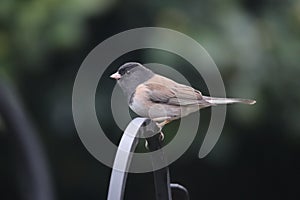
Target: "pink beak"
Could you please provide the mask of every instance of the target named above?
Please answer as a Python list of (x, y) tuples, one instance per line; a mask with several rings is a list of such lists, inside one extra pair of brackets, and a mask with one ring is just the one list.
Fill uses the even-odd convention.
[(117, 72), (113, 74), (109, 77), (117, 80), (119, 80), (121, 77), (121, 75)]

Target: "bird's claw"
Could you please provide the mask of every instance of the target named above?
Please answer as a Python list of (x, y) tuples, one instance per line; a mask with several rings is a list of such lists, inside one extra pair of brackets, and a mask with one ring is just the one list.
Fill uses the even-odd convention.
[(163, 132), (160, 132), (160, 136), (159, 137), (160, 141), (163, 141), (164, 140), (164, 136)]
[[(161, 134), (159, 136), (159, 140), (162, 141), (164, 140), (164, 135), (161, 131), (159, 134)], [(145, 140), (145, 147), (148, 151), (149, 149), (149, 145), (147, 140)]]

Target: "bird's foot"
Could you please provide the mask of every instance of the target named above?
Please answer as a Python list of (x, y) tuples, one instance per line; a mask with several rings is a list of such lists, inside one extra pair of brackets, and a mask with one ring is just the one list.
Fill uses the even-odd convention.
[[(162, 141), (164, 140), (164, 135), (161, 131), (159, 134), (161, 134), (159, 136), (159, 140)], [(148, 142), (149, 141), (145, 140), (145, 147), (148, 151), (149, 149), (149, 147)]]
[(160, 141), (163, 141), (164, 140), (164, 136), (163, 132), (160, 132), (160, 136), (159, 137)]
[(157, 122), (157, 126), (161, 129), (167, 124), (171, 122), (171, 120), (167, 119), (167, 120), (162, 121), (164, 122), (158, 123)]

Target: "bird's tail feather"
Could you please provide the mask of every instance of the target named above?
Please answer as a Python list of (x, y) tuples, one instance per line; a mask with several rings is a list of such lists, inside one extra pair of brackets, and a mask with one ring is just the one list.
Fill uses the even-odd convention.
[(216, 104), (226, 104), (239, 103), (251, 105), (255, 104), (257, 102), (254, 100), (248, 99), (232, 98), (225, 98), (211, 97), (203, 96), (204, 100), (212, 104), (218, 105)]

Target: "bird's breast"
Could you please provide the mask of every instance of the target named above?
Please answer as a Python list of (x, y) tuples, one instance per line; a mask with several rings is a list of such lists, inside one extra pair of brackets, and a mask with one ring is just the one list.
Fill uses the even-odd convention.
[(133, 95), (130, 99), (129, 103), (129, 107), (137, 114), (143, 117), (147, 117), (149, 118), (148, 112), (150, 107), (149, 103), (144, 96), (137, 95)]

